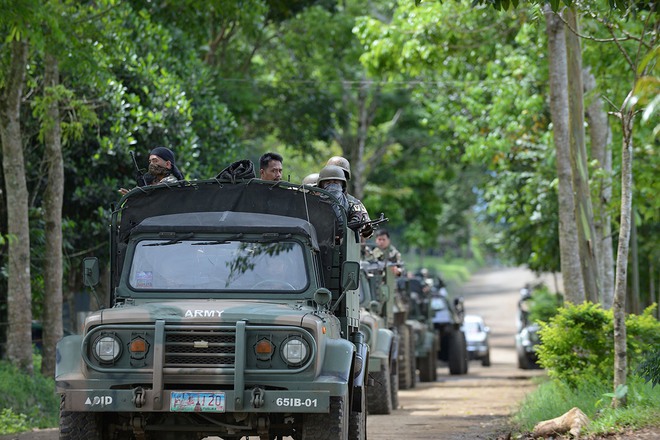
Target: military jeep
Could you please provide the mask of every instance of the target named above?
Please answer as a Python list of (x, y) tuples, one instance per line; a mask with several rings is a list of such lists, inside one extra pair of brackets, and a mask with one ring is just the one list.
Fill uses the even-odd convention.
[[(56, 387), (61, 396), (60, 439), (194, 440), (212, 436), (235, 440), (252, 435), (267, 440), (289, 436), (295, 439), (366, 439), (366, 400), (365, 379), (369, 350), (359, 329), (359, 239), (347, 226), (346, 213), (331, 194), (282, 182), (268, 182), (255, 179), (232, 181), (215, 179), (135, 188), (123, 197), (111, 218), (109, 297), (105, 308), (88, 316), (81, 335), (66, 336), (57, 346)], [(91, 287), (98, 282), (98, 261), (92, 258), (84, 261), (85, 283)]]
[(369, 376), (372, 380), (367, 390), (367, 405), (369, 414), (390, 414), (398, 404), (398, 382), (397, 359), (398, 339), (396, 333), (388, 327), (387, 303), (391, 295), (385, 281), (386, 271), (385, 263), (378, 261), (363, 261), (361, 262), (360, 299), (360, 328), (370, 348), (368, 371)]

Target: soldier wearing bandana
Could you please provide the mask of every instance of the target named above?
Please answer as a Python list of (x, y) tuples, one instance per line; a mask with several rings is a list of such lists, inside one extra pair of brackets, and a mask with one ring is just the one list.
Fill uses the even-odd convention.
[[(148, 173), (144, 175), (144, 182), (148, 185), (155, 185), (161, 183), (175, 183), (179, 180), (183, 180), (184, 177), (176, 165), (174, 154), (170, 149), (158, 146), (151, 150), (149, 157)], [(119, 192), (123, 195), (127, 193), (129, 189), (120, 188)]]

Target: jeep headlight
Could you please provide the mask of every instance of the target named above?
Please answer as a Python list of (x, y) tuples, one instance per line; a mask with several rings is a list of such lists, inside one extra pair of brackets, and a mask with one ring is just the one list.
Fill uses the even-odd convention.
[(106, 333), (96, 339), (93, 345), (93, 352), (95, 356), (100, 362), (105, 364), (115, 362), (121, 354), (122, 345), (120, 339), (115, 335)]
[(307, 342), (299, 336), (291, 336), (282, 344), (281, 351), (282, 357), (289, 366), (298, 366), (304, 363), (307, 359), (310, 351)]

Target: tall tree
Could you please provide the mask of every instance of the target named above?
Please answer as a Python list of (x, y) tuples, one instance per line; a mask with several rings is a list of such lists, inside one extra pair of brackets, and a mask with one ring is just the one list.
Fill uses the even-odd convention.
[(556, 155), (558, 186), (558, 203), (560, 264), (563, 281), (565, 300), (577, 304), (583, 303), (586, 298), (579, 251), (577, 227), (571, 171), (568, 118), (568, 77), (565, 32), (564, 22), (560, 16), (545, 5), (546, 31), (548, 38), (550, 105), (553, 127), (553, 133)]
[(41, 372), (44, 376), (53, 377), (55, 372), (56, 355), (55, 350), (56, 343), (63, 336), (62, 308), (63, 300), (62, 287), (63, 283), (62, 212), (64, 188), (64, 171), (62, 149), (61, 123), (58, 94), (59, 78), (59, 63), (55, 56), (48, 51), (45, 56), (44, 89), (45, 99), (47, 108), (42, 130), (44, 139), (48, 181), (45, 189), (44, 204), (46, 255), (44, 274), (44, 306), (43, 329), (43, 359)]
[(613, 242), (611, 234), (611, 225), (610, 204), (612, 196), (612, 160), (611, 141), (612, 135), (608, 120), (608, 116), (603, 107), (603, 99), (597, 87), (595, 76), (586, 68), (583, 74), (585, 91), (589, 97), (589, 104), (586, 110), (586, 114), (589, 126), (589, 134), (592, 158), (597, 162), (598, 171), (596, 183), (597, 194), (594, 203), (594, 223), (596, 235), (595, 241), (599, 257), (599, 277), (601, 281), (601, 295), (600, 302), (606, 310), (612, 307), (614, 287), (614, 265)]
[(564, 10), (564, 16), (570, 30), (566, 35), (567, 65), (568, 70), (569, 132), (570, 157), (576, 220), (578, 236), (578, 246), (586, 297), (589, 301), (597, 303), (599, 299), (599, 287), (596, 239), (593, 218), (593, 212), (589, 182), (588, 163), (586, 151), (584, 123), (584, 106), (582, 76), (582, 53), (578, 29), (577, 13), (574, 7), (569, 7)]
[(10, 41), (11, 51), (7, 72), (3, 72), (3, 80), (0, 84), (0, 131), (3, 155), (2, 161), (6, 193), (8, 224), (8, 332), (7, 355), (10, 361), (20, 369), (29, 373), (33, 373), (31, 327), (32, 319), (31, 306), (32, 294), (30, 280), (30, 243), (28, 213), (28, 193), (25, 172), (21, 126), (21, 106), (26, 75), (26, 67), (28, 59), (28, 43), (18, 29)]

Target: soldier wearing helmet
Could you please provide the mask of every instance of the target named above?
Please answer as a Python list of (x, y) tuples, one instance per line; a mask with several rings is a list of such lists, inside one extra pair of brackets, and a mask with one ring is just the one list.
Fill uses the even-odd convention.
[[(361, 223), (367, 223), (359, 229), (361, 237), (368, 238), (373, 235), (373, 228), (371, 224), (366, 222), (370, 221), (369, 214), (361, 201), (353, 196), (347, 193), (345, 184), (344, 189), (348, 200), (351, 213), (350, 217)], [(350, 180), (351, 176), (350, 163), (347, 159), (341, 156), (333, 156), (328, 160), (326, 165), (335, 165), (343, 170), (346, 181)]]
[(318, 183), (319, 173), (312, 173), (308, 175), (302, 180), (302, 184), (305, 185), (313, 186), (317, 186)]
[[(350, 206), (345, 193), (346, 183), (346, 179), (342, 169), (333, 165), (327, 165), (322, 169), (320, 170), (317, 182), (317, 186), (327, 191), (337, 199), (347, 213), (349, 221), (351, 221), (350, 212)], [(340, 225), (343, 223), (343, 218), (339, 209), (336, 205), (332, 205)], [(322, 197), (328, 197), (323, 195), (322, 195)]]

